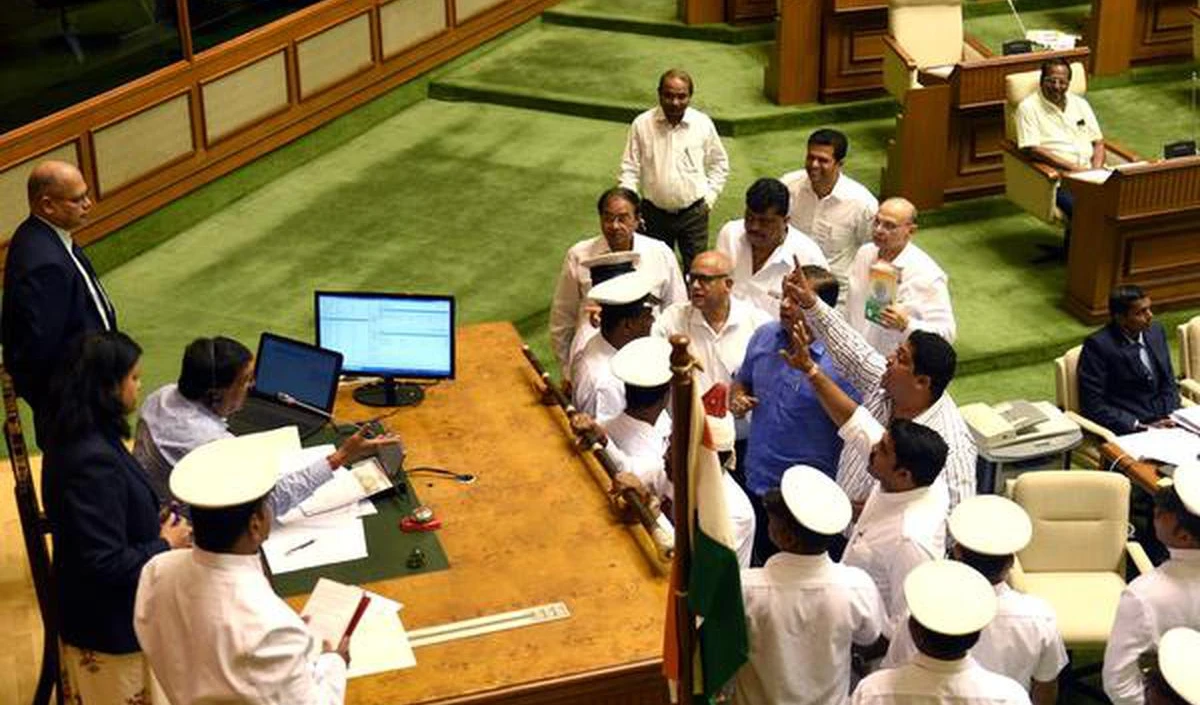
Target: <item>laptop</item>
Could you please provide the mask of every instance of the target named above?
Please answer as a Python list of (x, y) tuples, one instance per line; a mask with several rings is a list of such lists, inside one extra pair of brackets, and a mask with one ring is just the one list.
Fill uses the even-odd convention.
[(261, 335), (255, 365), (255, 384), (249, 392), (244, 407), (227, 419), (228, 428), (236, 435), (263, 431), (291, 425), (297, 425), (302, 438), (314, 433), (330, 421), (334, 405), (343, 362), (343, 354), (307, 343), (265, 332)]

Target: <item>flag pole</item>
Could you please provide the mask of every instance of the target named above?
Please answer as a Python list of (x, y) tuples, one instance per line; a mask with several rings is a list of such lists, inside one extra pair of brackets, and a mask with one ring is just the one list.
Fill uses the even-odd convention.
[(692, 548), (693, 508), (691, 504), (688, 461), (691, 444), (691, 419), (694, 394), (693, 390), (692, 359), (688, 351), (689, 337), (682, 335), (674, 335), (669, 338), (672, 346), (671, 364), (673, 375), (671, 384), (672, 394), (672, 435), (670, 448), (671, 478), (675, 490), (673, 500), (673, 523), (676, 528), (673, 574), (680, 584), (672, 584), (678, 643), (679, 666), (678, 701), (681, 705), (692, 705), (694, 685), (694, 650), (696, 641), (695, 620), (688, 606), (688, 588)]

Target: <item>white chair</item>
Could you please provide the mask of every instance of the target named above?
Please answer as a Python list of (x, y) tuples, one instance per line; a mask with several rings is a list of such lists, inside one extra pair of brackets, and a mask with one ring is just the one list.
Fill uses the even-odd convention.
[(985, 47), (964, 36), (962, 14), (962, 0), (889, 0), (889, 30), (884, 39), (883, 67), (885, 88), (902, 104), (907, 90), (920, 87), (927, 79), (946, 81), (956, 64), (965, 59), (983, 58), (991, 53)]
[(1193, 402), (1200, 403), (1200, 315), (1177, 327), (1180, 346), (1180, 389), (1183, 396)]
[(1077, 372), (1079, 358), (1082, 350), (1082, 344), (1068, 350), (1054, 361), (1055, 369), (1056, 405), (1063, 410), (1066, 416), (1079, 425), (1084, 433), (1084, 442), (1075, 452), (1083, 456), (1094, 467), (1099, 467), (1100, 459), (1099, 445), (1116, 440), (1117, 433), (1082, 415), (1079, 399)]

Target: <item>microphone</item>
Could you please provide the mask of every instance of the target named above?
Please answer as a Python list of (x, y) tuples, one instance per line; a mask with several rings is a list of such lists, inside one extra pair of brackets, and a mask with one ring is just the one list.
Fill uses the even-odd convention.
[(297, 399), (288, 393), (278, 391), (275, 395), (276, 400), (286, 405), (302, 409), (318, 415), (332, 423), (334, 420), (332, 414), (318, 407), (306, 403)]
[(1007, 0), (1007, 3), (1020, 28), (1022, 38), (1027, 37), (1027, 30), (1016, 9), (1013, 0)]

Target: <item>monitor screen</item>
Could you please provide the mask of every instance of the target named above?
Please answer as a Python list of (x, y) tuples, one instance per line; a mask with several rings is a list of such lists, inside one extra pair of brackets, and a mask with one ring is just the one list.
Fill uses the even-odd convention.
[(453, 379), (455, 370), (454, 331), (454, 297), (448, 296), (339, 292), (315, 292), (316, 339), (319, 346), (338, 351), (344, 356), (344, 373), (415, 379)]
[(308, 405), (331, 411), (336, 397), (337, 385), (341, 370), (342, 355), (333, 351), (268, 333), (263, 333), (260, 340), (255, 370), (255, 390), (260, 394), (273, 397), (283, 392)]

